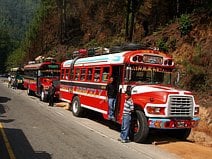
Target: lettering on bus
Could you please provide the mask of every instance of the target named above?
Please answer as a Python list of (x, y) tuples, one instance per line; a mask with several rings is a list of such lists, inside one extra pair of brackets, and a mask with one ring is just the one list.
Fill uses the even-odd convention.
[(101, 96), (103, 92), (104, 91), (100, 89), (86, 88), (77, 86), (75, 90), (76, 92), (88, 95), (97, 96)]

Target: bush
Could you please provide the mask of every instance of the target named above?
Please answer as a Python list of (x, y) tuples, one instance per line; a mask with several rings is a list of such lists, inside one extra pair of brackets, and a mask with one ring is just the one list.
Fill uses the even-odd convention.
[(168, 52), (168, 47), (166, 41), (168, 41), (163, 38), (161, 38), (157, 40), (156, 45), (159, 49), (160, 50), (164, 52)]
[(192, 26), (189, 15), (187, 15), (183, 14), (183, 16), (182, 14), (179, 20), (179, 23), (180, 27), (179, 28), (182, 36), (186, 35), (191, 31), (192, 27)]
[(182, 78), (181, 85), (182, 86), (187, 89), (198, 91), (204, 91), (211, 90), (211, 80), (210, 66), (211, 60), (210, 56), (207, 52), (203, 52), (202, 50), (202, 46), (199, 44), (197, 44), (194, 49), (194, 52), (190, 58), (184, 58), (181, 64), (183, 65), (184, 70), (184, 74)]

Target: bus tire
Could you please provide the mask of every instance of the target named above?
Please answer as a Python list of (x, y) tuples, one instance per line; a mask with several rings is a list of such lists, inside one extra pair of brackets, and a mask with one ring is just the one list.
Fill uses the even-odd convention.
[(182, 140), (183, 140), (183, 141), (187, 139), (187, 138), (190, 134), (191, 130), (191, 128), (187, 128), (185, 129), (178, 129), (170, 130), (169, 132), (169, 136), (170, 136), (177, 139)]
[(72, 111), (73, 115), (78, 117), (82, 116), (83, 112), (83, 108), (81, 106), (80, 100), (78, 96), (75, 96), (72, 101)]
[(45, 92), (43, 88), (41, 92), (40, 100), (44, 102), (47, 102), (47, 95), (45, 95)]
[(32, 94), (33, 96), (33, 93), (29, 88), (28, 86), (27, 91), (27, 95), (31, 96)]
[(143, 112), (140, 110), (136, 110), (134, 114), (133, 112), (132, 119), (132, 124), (131, 133), (132, 131), (131, 137), (133, 141), (139, 143), (143, 143), (145, 142), (147, 138), (149, 133), (149, 129), (147, 119)]

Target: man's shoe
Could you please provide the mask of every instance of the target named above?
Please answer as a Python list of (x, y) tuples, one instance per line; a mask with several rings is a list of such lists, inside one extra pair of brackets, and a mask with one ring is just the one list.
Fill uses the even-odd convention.
[(127, 143), (127, 140), (121, 140), (122, 143)]

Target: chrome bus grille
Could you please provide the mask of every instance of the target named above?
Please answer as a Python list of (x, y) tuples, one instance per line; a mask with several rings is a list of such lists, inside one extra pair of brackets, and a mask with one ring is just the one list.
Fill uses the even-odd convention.
[(194, 105), (193, 101), (193, 97), (189, 96), (170, 96), (169, 98), (169, 102), (168, 115), (171, 117), (192, 117), (193, 115), (193, 105)]

